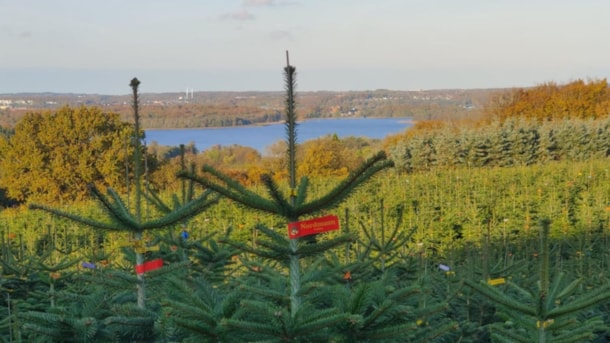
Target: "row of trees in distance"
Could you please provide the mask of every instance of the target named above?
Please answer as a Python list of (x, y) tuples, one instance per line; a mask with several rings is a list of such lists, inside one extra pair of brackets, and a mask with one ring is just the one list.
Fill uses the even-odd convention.
[[(482, 107), (494, 90), (441, 90), (397, 91), (385, 90), (332, 92), (328, 91), (310, 92), (299, 92), (298, 103), (298, 119), (339, 117), (346, 116), (391, 117), (408, 117), (425, 120), (471, 116)], [(282, 121), (284, 100), (282, 92), (195, 92), (192, 98), (184, 98), (185, 93), (143, 93), (140, 99), (144, 110), (141, 119), (143, 128), (189, 128), (246, 125)], [(34, 111), (55, 111), (63, 106), (78, 107), (82, 106), (101, 107), (104, 111), (120, 113), (122, 119), (128, 122), (131, 118), (130, 96), (115, 95), (75, 94), (46, 94), (22, 94), (0, 95), (0, 100), (11, 102), (12, 106), (0, 107), (0, 126), (13, 127), (26, 113)]]

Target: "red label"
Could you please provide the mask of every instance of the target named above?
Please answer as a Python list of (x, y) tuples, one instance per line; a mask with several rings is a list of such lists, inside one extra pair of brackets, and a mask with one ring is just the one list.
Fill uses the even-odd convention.
[(288, 234), (290, 239), (326, 232), (339, 229), (339, 221), (337, 216), (333, 215), (326, 216), (309, 220), (290, 223), (288, 225)]
[(146, 272), (161, 268), (163, 265), (163, 261), (160, 257), (159, 259), (157, 259), (145, 262), (144, 263), (140, 265), (136, 265), (135, 268), (136, 274), (142, 274)]

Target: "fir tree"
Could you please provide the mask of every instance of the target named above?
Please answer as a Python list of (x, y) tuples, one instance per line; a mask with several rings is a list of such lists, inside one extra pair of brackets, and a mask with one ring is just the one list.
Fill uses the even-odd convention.
[[(98, 230), (106, 231), (125, 232), (131, 235), (131, 247), (125, 252), (135, 260), (136, 275), (119, 271), (97, 271), (90, 276), (93, 283), (104, 284), (111, 289), (119, 290), (138, 289), (134, 300), (131, 296), (115, 298), (112, 309), (103, 322), (112, 333), (112, 337), (117, 337), (121, 340), (132, 339), (150, 341), (155, 337), (154, 324), (157, 313), (147, 308), (146, 301), (149, 297), (146, 292), (147, 278), (151, 278), (158, 274), (174, 271), (185, 264), (175, 264), (171, 267), (165, 265), (163, 272), (153, 271), (149, 273), (145, 271), (147, 265), (144, 261), (144, 254), (148, 249), (148, 245), (143, 238), (144, 233), (177, 226), (208, 208), (217, 202), (218, 197), (211, 197), (211, 192), (204, 192), (199, 196), (186, 199), (181, 203), (177, 202), (175, 207), (171, 210), (159, 201), (159, 197), (149, 194), (144, 196), (143, 153), (142, 134), (139, 124), (139, 80), (135, 77), (131, 82), (135, 130), (132, 139), (134, 150), (133, 162), (134, 166), (134, 187), (135, 199), (132, 205), (123, 199), (110, 187), (105, 195), (95, 186), (91, 184), (90, 189), (93, 196), (99, 203), (106, 216), (106, 221), (81, 216), (46, 206), (34, 204), (29, 208), (45, 211), (59, 217), (71, 220)], [(67, 330), (73, 333), (85, 341), (97, 337), (88, 330), (83, 337), (78, 326), (81, 322), (80, 313), (72, 313), (69, 319), (66, 313), (44, 314), (29, 312), (27, 318), (38, 318), (37, 325), (43, 335), (47, 332), (50, 338), (59, 333), (54, 329), (61, 329), (61, 335), (65, 335)], [(149, 219), (143, 214), (143, 198), (147, 199), (157, 206), (159, 215), (157, 218)], [(159, 267), (159, 262), (158, 258), (154, 266)]]
[[(350, 245), (356, 237), (349, 232), (333, 235), (288, 238), (285, 232), (279, 232), (259, 222), (255, 229), (263, 236), (254, 242), (227, 240), (228, 244), (244, 252), (241, 259), (245, 272), (239, 279), (239, 287), (231, 291), (223, 287), (213, 290), (201, 283), (199, 288), (201, 295), (192, 295), (188, 287), (172, 297), (172, 306), (183, 310), (175, 312), (177, 326), (187, 330), (198, 340), (231, 341), (290, 342), (332, 341), (337, 342), (368, 342), (429, 341), (443, 335), (456, 324), (446, 321), (437, 322), (435, 317), (445, 306), (432, 301), (427, 307), (417, 300), (423, 289), (418, 283), (404, 284), (398, 276), (401, 256), (395, 250), (409, 239), (403, 232), (398, 217), (396, 226), (386, 234), (384, 226), (368, 231), (361, 245), (367, 247), (352, 260), (349, 256)], [(288, 224), (335, 208), (355, 190), (381, 171), (394, 165), (380, 152), (368, 160), (327, 193), (316, 199), (308, 200), (309, 179), (304, 175), (298, 183), (296, 179), (297, 162), (296, 157), (297, 139), (295, 104), (295, 69), (288, 61), (284, 70), (286, 85), (286, 113), (287, 163), (289, 182), (287, 194), (270, 176), (263, 176), (262, 181), (268, 192), (268, 196), (259, 195), (244, 187), (226, 175), (208, 166), (203, 166), (203, 176), (182, 172), (180, 176), (196, 182), (248, 208), (275, 215)], [(343, 263), (336, 251), (343, 247), (346, 251)], [(372, 265), (380, 267), (376, 272)]]
[[(581, 279), (566, 281), (563, 273), (559, 272), (553, 275), (550, 262), (549, 220), (542, 220), (540, 227), (540, 254), (538, 279), (534, 288), (530, 289), (504, 279), (489, 279), (478, 282), (468, 279), (464, 279), (464, 283), (499, 306), (498, 314), (506, 320), (503, 324), (497, 323), (492, 325), (492, 336), (495, 341), (502, 342), (580, 342), (593, 338), (596, 331), (606, 329), (605, 325), (599, 316), (586, 317), (583, 312), (600, 303), (610, 299), (610, 287), (606, 284), (593, 291), (583, 293), (578, 291)], [(497, 290), (494, 286), (506, 283), (504, 292)]]

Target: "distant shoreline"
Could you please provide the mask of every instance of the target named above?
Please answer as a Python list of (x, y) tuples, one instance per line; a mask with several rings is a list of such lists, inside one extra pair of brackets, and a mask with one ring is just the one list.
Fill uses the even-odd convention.
[[(226, 126), (202, 127), (194, 127), (172, 128), (147, 128), (143, 130), (147, 131), (151, 131), (164, 130), (168, 131), (173, 130), (191, 130), (211, 129), (209, 130), (218, 129), (234, 128), (243, 127), (257, 127), (284, 124), (286, 121), (276, 121), (272, 122), (267, 122), (250, 124), (246, 125)], [(355, 120), (372, 119), (397, 119), (399, 123), (404, 124), (411, 124), (416, 123), (414, 119), (410, 117), (332, 117), (328, 118), (308, 118), (304, 120), (298, 120), (296, 124), (308, 121), (325, 120), (350, 120), (357, 119)]]

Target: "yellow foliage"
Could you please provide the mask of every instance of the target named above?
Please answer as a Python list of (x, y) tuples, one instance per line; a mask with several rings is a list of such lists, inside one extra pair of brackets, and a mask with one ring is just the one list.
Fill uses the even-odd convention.
[(0, 179), (10, 197), (19, 201), (32, 200), (44, 202), (80, 200), (88, 196), (88, 185), (110, 186), (120, 190), (125, 183), (125, 162), (131, 153), (126, 147), (133, 133), (132, 125), (120, 121), (119, 115), (115, 113), (105, 113), (99, 108), (85, 106), (73, 108), (67, 106), (52, 112), (39, 112), (26, 114), (15, 127), (15, 134), (0, 142), (0, 154), (3, 167)]
[(608, 115), (610, 108), (610, 94), (606, 79), (587, 82), (579, 80), (563, 85), (558, 85), (552, 82), (526, 89), (516, 89), (493, 96), (486, 109), (486, 113), (497, 119), (503, 121), (509, 118), (519, 118), (534, 119), (538, 121), (549, 121), (558, 119), (581, 118), (579, 119), (590, 118), (596, 119)]
[(329, 136), (308, 142), (303, 145), (303, 157), (298, 163), (298, 168), (297, 173), (300, 175), (305, 175), (313, 177), (330, 176), (346, 176), (349, 172), (348, 168), (349, 154), (345, 147), (339, 139), (335, 136)]

